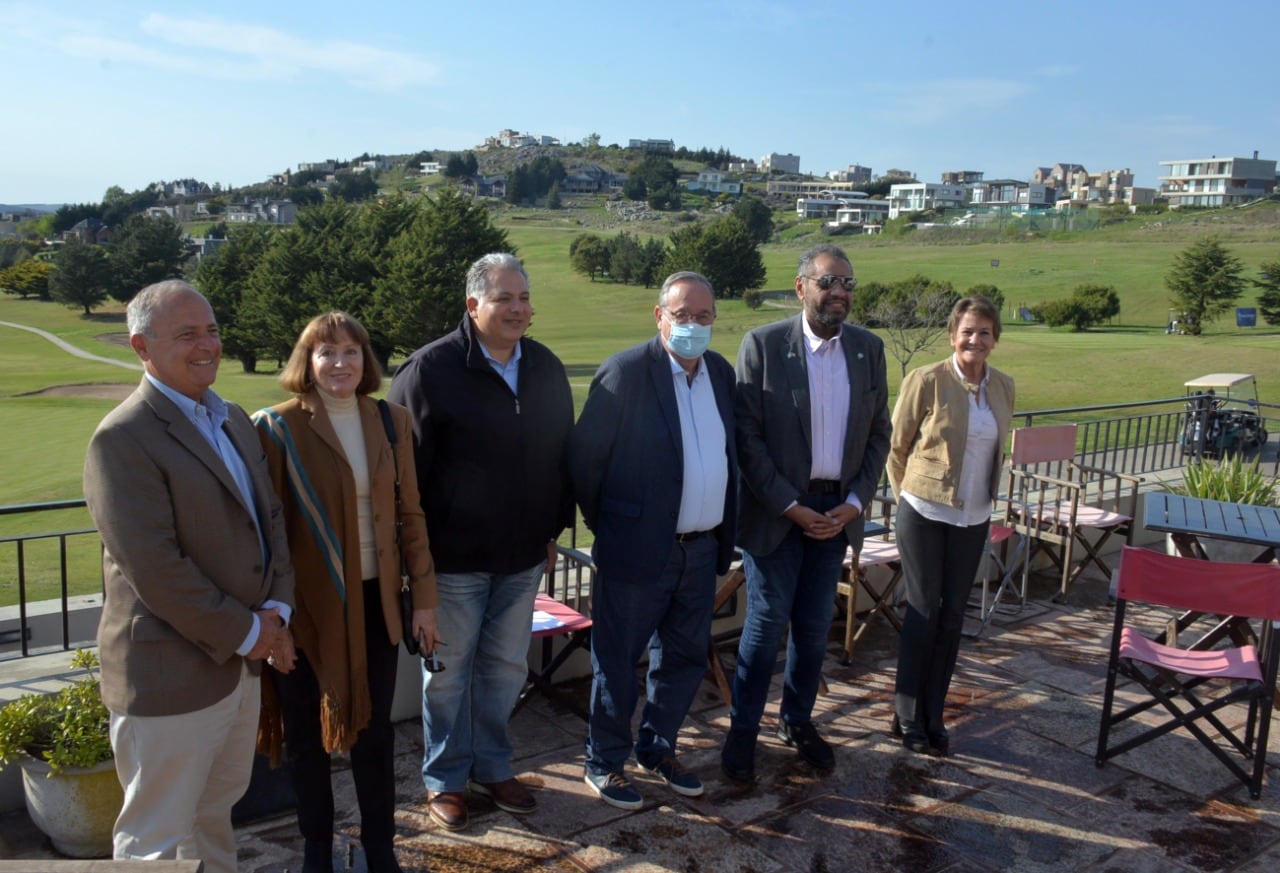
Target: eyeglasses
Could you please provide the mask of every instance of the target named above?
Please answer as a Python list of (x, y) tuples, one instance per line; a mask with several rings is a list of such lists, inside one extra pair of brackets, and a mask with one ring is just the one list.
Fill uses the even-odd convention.
[(835, 285), (839, 284), (847, 291), (851, 291), (857, 286), (857, 279), (853, 276), (839, 276), (828, 274), (817, 277), (807, 277), (816, 283), (821, 290), (828, 290)]
[(696, 314), (692, 314), (683, 311), (673, 312), (665, 308), (663, 310), (674, 323), (682, 325), (694, 322), (703, 326), (709, 326), (713, 324), (716, 317), (714, 313), (703, 312)]

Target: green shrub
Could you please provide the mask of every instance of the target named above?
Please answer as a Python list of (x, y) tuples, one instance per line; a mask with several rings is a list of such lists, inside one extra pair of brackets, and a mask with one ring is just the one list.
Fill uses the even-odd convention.
[(109, 735), (110, 715), (101, 698), (97, 669), (99, 662), (95, 651), (81, 649), (73, 655), (72, 666), (84, 669), (88, 675), (54, 694), (28, 694), (0, 707), (0, 764), (9, 764), (21, 753), (46, 761), (54, 773), (68, 767), (90, 767), (113, 758)]
[(1239, 455), (1234, 455), (1216, 464), (1208, 459), (1190, 463), (1184, 468), (1182, 485), (1171, 488), (1172, 493), (1188, 496), (1228, 502), (1268, 506), (1280, 506), (1280, 482), (1275, 476), (1269, 479), (1260, 469), (1259, 458), (1247, 467)]

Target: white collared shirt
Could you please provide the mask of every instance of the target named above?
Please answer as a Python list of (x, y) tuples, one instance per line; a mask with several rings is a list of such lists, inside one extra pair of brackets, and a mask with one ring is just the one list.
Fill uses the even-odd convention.
[[(811, 479), (840, 481), (842, 477), (843, 457), (850, 402), (850, 382), (841, 338), (842, 326), (831, 339), (823, 339), (814, 333), (807, 319), (802, 316), (801, 322), (805, 340), (804, 344), (810, 403), (811, 445)], [(860, 502), (851, 491), (846, 497), (846, 502), (860, 507)]]
[(923, 518), (960, 527), (969, 527), (989, 521), (992, 512), (991, 485), (991, 468), (994, 462), (999, 435), (998, 424), (987, 400), (987, 389), (990, 379), (989, 368), (975, 387), (965, 379), (953, 355), (951, 363), (957, 378), (970, 389), (966, 394), (969, 406), (965, 447), (956, 494), (960, 506), (953, 506), (926, 500), (904, 490), (902, 496)]
[(676, 527), (676, 533), (690, 533), (711, 530), (722, 523), (728, 480), (728, 463), (725, 431), (708, 370), (700, 357), (691, 383), (680, 361), (668, 352), (679, 417), (683, 458), (681, 502)]

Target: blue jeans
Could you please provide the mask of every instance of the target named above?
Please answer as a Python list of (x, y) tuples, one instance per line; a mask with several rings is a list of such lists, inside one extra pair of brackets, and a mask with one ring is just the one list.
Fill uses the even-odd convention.
[(446, 669), (436, 673), (423, 672), (424, 785), (432, 792), (463, 791), (469, 778), (486, 783), (502, 781), (515, 775), (509, 762), (514, 751), (507, 732), (508, 721), (526, 679), (533, 604), (546, 566), (541, 562), (528, 570), (508, 575), (484, 573), (438, 574), (439, 605), (436, 611), (438, 631), (445, 644), (438, 652)]
[(673, 541), (665, 567), (657, 579), (641, 584), (620, 583), (610, 578), (605, 567), (600, 568), (593, 598), (592, 659), (594, 676), (591, 694), (586, 769), (593, 774), (621, 773), (632, 750), (632, 719), (639, 691), (635, 668), (646, 646), (650, 649), (645, 701), (635, 752), (640, 764), (651, 767), (674, 755), (676, 737), (706, 671), (707, 653), (715, 591), (718, 542), (709, 534), (682, 545)]
[[(849, 544), (844, 533), (824, 542), (806, 537), (798, 526), (793, 525), (777, 548), (769, 554), (744, 553), (744, 567), (747, 584), (747, 614), (739, 646), (733, 689), (731, 730), (756, 734), (765, 708), (781, 638), (790, 622), (780, 719), (793, 725), (809, 721), (817, 694), (835, 603), (835, 590)], [(804, 504), (818, 512), (826, 512), (843, 500), (838, 494), (802, 497)]]

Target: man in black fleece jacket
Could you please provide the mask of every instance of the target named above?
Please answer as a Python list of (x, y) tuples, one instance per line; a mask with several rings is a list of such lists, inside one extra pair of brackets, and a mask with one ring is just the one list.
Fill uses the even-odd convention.
[(408, 408), (414, 420), (415, 465), (437, 572), (440, 603), (436, 614), (446, 670), (424, 673), (424, 779), (432, 818), (445, 828), (458, 831), (468, 825), (466, 790), (490, 797), (500, 808), (522, 815), (537, 807), (532, 794), (514, 777), (507, 723), (524, 682), (533, 605), (543, 572), (555, 566), (555, 539), (573, 520), (573, 496), (568, 470), (568, 443), (573, 424), (573, 400), (563, 364), (545, 346), (524, 336), (532, 316), (527, 272), (513, 255), (495, 252), (473, 263), (467, 275), (467, 310), (458, 329), (416, 351), (397, 372), (387, 398)]

